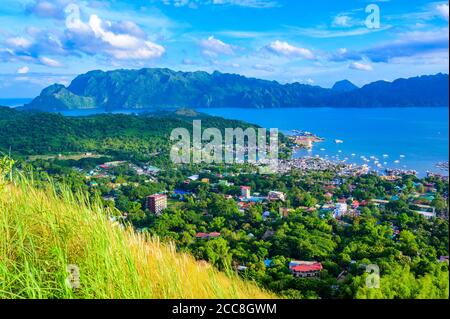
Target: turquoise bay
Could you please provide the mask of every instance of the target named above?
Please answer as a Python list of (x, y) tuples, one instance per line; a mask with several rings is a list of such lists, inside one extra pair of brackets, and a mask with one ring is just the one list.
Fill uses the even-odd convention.
[[(318, 156), (335, 160), (341, 160), (348, 158), (347, 162), (360, 164), (365, 163), (360, 157), (363, 156), (371, 161), (367, 163), (371, 168), (376, 168), (373, 158), (377, 158), (383, 168), (414, 169), (422, 176), (428, 171), (448, 175), (448, 172), (436, 168), (436, 163), (449, 160), (449, 108), (375, 108), (371, 109), (353, 108), (308, 108), (274, 109), (249, 109), (221, 108), (219, 109), (198, 109), (198, 111), (217, 116), (233, 119), (242, 120), (268, 128), (277, 128), (281, 131), (287, 133), (292, 130), (308, 131), (326, 139), (323, 143), (315, 144), (311, 152), (300, 150), (295, 156)], [(334, 140), (342, 140), (343, 144), (337, 144)]]

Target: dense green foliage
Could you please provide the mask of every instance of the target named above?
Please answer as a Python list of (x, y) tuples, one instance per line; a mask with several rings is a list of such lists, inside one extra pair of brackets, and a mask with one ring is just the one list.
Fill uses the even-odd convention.
[[(87, 117), (68, 117), (58, 114), (16, 111), (8, 108), (0, 107), (0, 151), (6, 153), (10, 151), (15, 155), (21, 156), (65, 153), (70, 152), (93, 152), (115, 156), (124, 159), (132, 159), (142, 161), (155, 160), (162, 165), (169, 162), (170, 132), (176, 128), (186, 128), (192, 132), (192, 119), (201, 120), (203, 129), (210, 127), (221, 129), (239, 127), (244, 129), (251, 126), (247, 123), (233, 120), (227, 120), (202, 114), (189, 110), (179, 110), (175, 112), (157, 112), (139, 116), (135, 115), (113, 114), (94, 115)], [(280, 134), (281, 143), (287, 142), (286, 138)]]
[[(289, 298), (449, 298), (448, 262), (439, 262), (440, 256), (448, 256), (449, 249), (448, 222), (448, 182), (437, 177), (421, 179), (408, 175), (392, 182), (372, 174), (342, 176), (331, 170), (319, 172), (310, 171), (285, 174), (261, 175), (250, 165), (192, 165), (174, 166), (167, 163), (167, 137), (172, 127), (189, 126), (191, 120), (185, 112), (170, 114), (137, 116), (125, 115), (101, 115), (84, 118), (66, 118), (59, 115), (43, 114), (27, 114), (0, 108), (0, 147), (5, 151), (11, 148), (16, 155), (40, 155), (20, 162), (17, 167), (33, 175), (34, 180), (45, 183), (48, 174), (74, 190), (81, 190), (93, 198), (102, 198), (104, 206), (118, 209), (122, 214), (124, 224), (131, 224), (139, 231), (157, 235), (165, 241), (174, 241), (179, 251), (188, 252), (200, 260), (206, 260), (224, 272), (244, 266), (239, 273), (243, 278), (254, 280), (264, 287)], [(238, 206), (240, 187), (244, 185), (264, 197), (271, 189), (285, 193), (286, 201), (263, 201), (243, 208)], [(320, 261), (324, 267), (318, 278), (295, 278), (287, 266), (290, 260)], [(164, 192), (169, 196), (169, 206), (161, 216), (156, 216), (145, 208), (146, 195)], [(351, 213), (335, 219), (332, 207), (339, 199), (351, 207), (356, 200), (362, 204)], [(368, 265), (378, 265), (381, 274), (380, 288), (369, 288), (366, 284)], [(56, 152), (97, 152), (103, 156), (75, 158), (53, 157), (47, 158), (42, 155)], [(436, 208), (437, 216), (428, 220), (414, 210), (417, 204), (431, 205)], [(243, 123), (208, 117), (204, 117), (206, 125), (217, 127), (227, 127)], [(150, 174), (138, 174), (135, 167), (144, 164), (158, 165), (161, 171)], [(123, 164), (102, 171), (98, 165), (111, 160), (126, 160)], [(221, 233), (217, 238), (199, 239), (197, 233)], [(288, 216), (281, 216), (280, 208), (290, 209)], [(385, 199), (386, 203), (381, 205), (374, 203), (372, 199)], [(186, 180), (190, 175), (198, 174), (199, 180)]]
[(406, 107), (423, 106), (430, 107), (434, 106), (449, 107), (448, 76), (442, 74), (397, 80), (391, 83), (382, 81), (367, 85), (360, 89), (348, 90), (348, 84), (344, 90), (338, 85), (337, 89), (329, 89), (297, 83), (283, 85), (276, 82), (256, 79), (233, 74), (224, 74), (217, 71), (211, 74), (204, 72), (177, 72), (167, 69), (143, 69), (139, 70), (92, 71), (75, 78), (67, 88), (61, 85), (53, 85), (47, 88), (25, 108), (52, 111), (72, 109), (102, 108), (107, 110), (179, 107), (232, 107), (255, 108), (290, 107)]

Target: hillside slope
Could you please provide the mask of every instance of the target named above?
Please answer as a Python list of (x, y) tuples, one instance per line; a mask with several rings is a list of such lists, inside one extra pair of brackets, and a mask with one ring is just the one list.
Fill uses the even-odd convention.
[(67, 88), (56, 84), (47, 88), (29, 104), (22, 108), (28, 110), (33, 109), (53, 112), (75, 109), (102, 109), (111, 110), (188, 107), (193, 108), (216, 108), (220, 107), (261, 108), (320, 107), (386, 107), (439, 106), (448, 107), (448, 75), (441, 74), (398, 80), (391, 82), (378, 82), (367, 85), (360, 89), (346, 82), (342, 90), (342, 82), (337, 84), (337, 89), (329, 89), (297, 83), (281, 84), (277, 82), (245, 77), (237, 74), (226, 74), (215, 71), (211, 74), (204, 72), (178, 72), (168, 69), (155, 69), (100, 71), (92, 71), (76, 77)]
[[(209, 266), (197, 262), (190, 256), (176, 252), (174, 246), (160, 243), (157, 239), (148, 238), (142, 234), (137, 234), (130, 228), (125, 229), (116, 222), (112, 222), (103, 209), (94, 204), (89, 204), (82, 195), (77, 196), (64, 189), (56, 191), (53, 186), (45, 190), (39, 190), (26, 181), (14, 184), (5, 184), (0, 181), (0, 299), (13, 298), (181, 298), (269, 298), (274, 296), (264, 292), (251, 283), (246, 283), (233, 275), (231, 278)], [(69, 274), (67, 270), (69, 265), (76, 265), (79, 270), (80, 286), (76, 289), (69, 288), (66, 282)]]

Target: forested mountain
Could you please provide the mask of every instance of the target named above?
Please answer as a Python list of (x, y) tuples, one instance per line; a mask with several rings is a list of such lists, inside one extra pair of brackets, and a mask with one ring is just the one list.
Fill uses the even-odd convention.
[(246, 108), (318, 107), (407, 107), (448, 106), (448, 75), (442, 74), (397, 80), (392, 82), (379, 81), (360, 88), (350, 86), (350, 82), (338, 82), (333, 90), (299, 83), (281, 84), (277, 82), (244, 77), (240, 75), (215, 72), (211, 74), (204, 72), (178, 72), (167, 69), (142, 69), (139, 70), (92, 71), (76, 77), (68, 87), (59, 84), (55, 84), (43, 90), (41, 95), (23, 108), (28, 110), (33, 109), (47, 111), (58, 111), (74, 109), (92, 109), (99, 108), (109, 110), (188, 107), (195, 108), (239, 107)]

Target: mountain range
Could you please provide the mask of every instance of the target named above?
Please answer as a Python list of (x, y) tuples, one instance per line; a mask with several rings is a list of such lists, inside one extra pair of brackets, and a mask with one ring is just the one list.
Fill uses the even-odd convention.
[(146, 68), (138, 70), (91, 71), (75, 78), (68, 87), (57, 83), (46, 88), (30, 103), (20, 108), (25, 110), (60, 111), (79, 109), (130, 110), (138, 110), (156, 108), (176, 108), (180, 107), (197, 108), (212, 108), (225, 107), (248, 108), (321, 107), (449, 107), (449, 74), (439, 74), (396, 80), (392, 82), (378, 81), (359, 88), (347, 80), (337, 82), (332, 89), (298, 83), (282, 84), (278, 82), (245, 77), (241, 75), (216, 72), (210, 73), (201, 71), (193, 72), (184, 72), (158, 68)]

